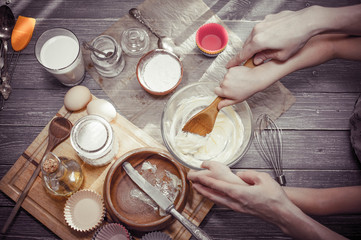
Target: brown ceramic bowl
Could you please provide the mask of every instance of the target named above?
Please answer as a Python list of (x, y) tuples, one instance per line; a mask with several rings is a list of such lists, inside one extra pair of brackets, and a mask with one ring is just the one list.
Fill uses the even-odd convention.
[(155, 148), (140, 148), (129, 152), (120, 157), (111, 167), (108, 172), (105, 180), (103, 193), (105, 201), (106, 208), (112, 219), (117, 222), (121, 222), (129, 228), (138, 231), (153, 231), (162, 229), (169, 225), (173, 220), (172, 216), (168, 214), (164, 216), (160, 216), (159, 212), (143, 201), (130, 195), (134, 189), (139, 189), (133, 181), (128, 176), (122, 168), (122, 163), (127, 160), (140, 174), (143, 163), (147, 161), (157, 168), (156, 174), (149, 172), (141, 175), (150, 182), (154, 181), (159, 177), (163, 181), (169, 181), (167, 177), (162, 177), (166, 170), (178, 177), (181, 181), (182, 186), (174, 202), (175, 207), (180, 213), (184, 208), (188, 190), (188, 186), (185, 173), (182, 166), (177, 163), (166, 151)]

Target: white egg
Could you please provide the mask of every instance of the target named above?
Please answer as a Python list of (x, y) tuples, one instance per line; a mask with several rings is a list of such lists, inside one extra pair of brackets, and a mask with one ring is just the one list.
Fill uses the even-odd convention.
[(73, 88), (69, 89), (64, 98), (64, 106), (70, 111), (77, 111), (82, 109), (90, 102), (92, 97), (90, 91), (87, 87), (78, 85), (80, 86), (71, 87)]
[(113, 105), (109, 102), (103, 99), (96, 99), (92, 101), (87, 105), (87, 112), (88, 114), (92, 114), (100, 116), (107, 120), (109, 122), (111, 122), (116, 116), (116, 110)]

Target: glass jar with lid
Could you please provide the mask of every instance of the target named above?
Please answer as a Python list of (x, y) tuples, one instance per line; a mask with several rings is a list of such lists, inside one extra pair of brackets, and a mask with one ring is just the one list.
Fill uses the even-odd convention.
[(44, 158), (41, 163), (42, 178), (43, 184), (47, 192), (55, 196), (69, 196), (73, 193), (77, 191), (81, 187), (83, 180), (83, 175), (81, 167), (75, 160), (70, 159), (63, 157), (59, 157), (52, 152), (49, 152)]
[(142, 55), (148, 50), (150, 43), (149, 37), (147, 33), (144, 29), (138, 28), (130, 28), (124, 31), (123, 31), (121, 39), (121, 46), (124, 52), (129, 56), (138, 56)]
[(101, 117), (97, 115), (88, 115), (79, 119), (74, 125), (71, 131), (70, 140), (73, 147), (77, 153), (80, 158), (85, 162), (91, 165), (96, 166), (103, 166), (111, 162), (118, 152), (119, 147), (117, 139), (115, 136), (112, 128), (108, 121)]
[(106, 35), (100, 35), (92, 41), (91, 45), (95, 48), (105, 53), (105, 56), (97, 52), (92, 51), (90, 56), (95, 68), (99, 74), (105, 77), (110, 77), (108, 78), (114, 77), (120, 74), (123, 69), (125, 65), (125, 62), (122, 54), (122, 50), (119, 45), (113, 37)]

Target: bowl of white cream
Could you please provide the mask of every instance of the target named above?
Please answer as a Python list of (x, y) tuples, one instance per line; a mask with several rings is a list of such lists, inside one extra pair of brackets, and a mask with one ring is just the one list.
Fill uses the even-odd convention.
[(249, 106), (246, 101), (230, 106), (222, 108), (219, 112), (212, 132), (203, 137), (199, 135), (182, 131), (183, 126), (191, 117), (208, 106), (217, 97), (214, 92), (214, 88), (219, 85), (217, 82), (198, 82), (187, 86), (176, 92), (168, 101), (165, 106), (162, 114), (161, 127), (162, 138), (166, 147), (176, 160), (186, 167), (200, 170), (202, 162), (207, 161), (216, 161), (224, 163), (229, 166), (236, 164), (245, 154), (248, 150), (252, 142), (253, 134), (253, 117)]
[(149, 52), (142, 56), (137, 65), (136, 73), (138, 81), (143, 88), (148, 92), (154, 95), (165, 95), (175, 90), (180, 83), (182, 79), (183, 73), (183, 68), (182, 63), (176, 55), (166, 50), (160, 49), (156, 49)]

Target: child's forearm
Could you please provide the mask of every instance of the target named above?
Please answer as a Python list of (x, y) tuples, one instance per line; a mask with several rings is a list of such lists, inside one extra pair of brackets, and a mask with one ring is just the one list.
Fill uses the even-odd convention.
[[(339, 58), (352, 60), (361, 61), (361, 37), (355, 37), (349, 36), (347, 37), (341, 37), (333, 39), (332, 43), (333, 43), (334, 58)], [(360, 24), (361, 26), (361, 21)]]
[(361, 212), (361, 205), (359, 204), (361, 197), (361, 186), (354, 186), (350, 187), (328, 188), (323, 189), (303, 188), (284, 187), (285, 192), (291, 201), (303, 211), (308, 214), (317, 215), (346, 214), (344, 213), (357, 213)]

